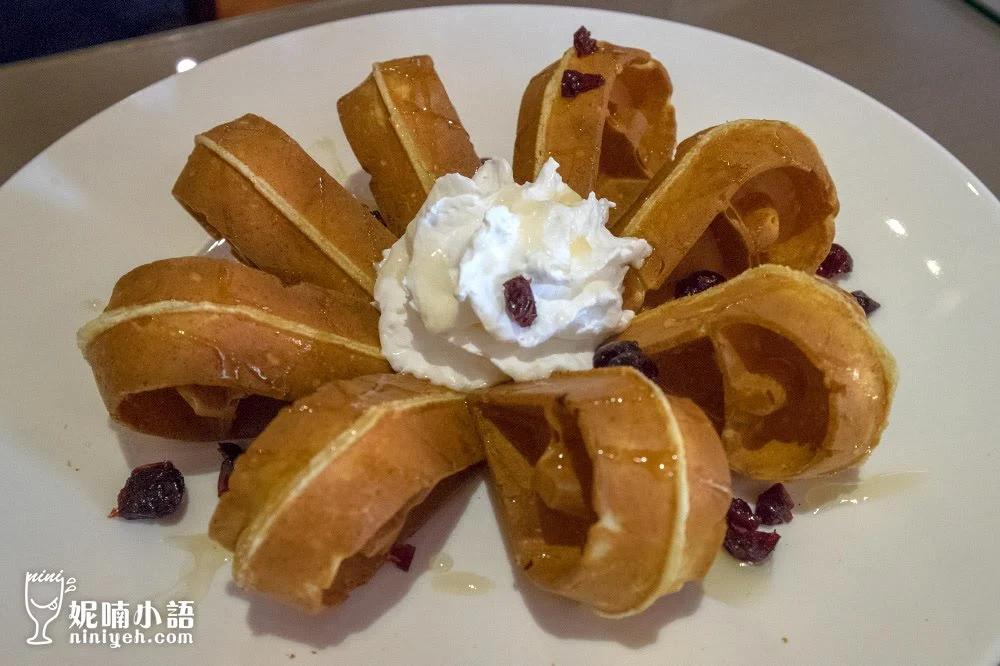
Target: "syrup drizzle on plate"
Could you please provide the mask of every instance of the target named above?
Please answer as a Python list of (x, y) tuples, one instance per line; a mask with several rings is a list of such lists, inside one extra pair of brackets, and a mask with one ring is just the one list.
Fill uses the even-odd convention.
[(480, 596), (488, 593), (495, 588), (495, 583), (487, 577), (469, 571), (451, 571), (454, 564), (453, 558), (445, 553), (440, 553), (431, 558), (429, 566), (432, 573), (431, 586), (436, 592), (460, 596)]
[(740, 562), (726, 552), (719, 552), (708, 573), (702, 581), (702, 590), (707, 597), (733, 605), (746, 604), (769, 587), (772, 571), (772, 564), (770, 558), (759, 564)]
[[(800, 511), (816, 515), (829, 510), (859, 505), (906, 491), (922, 483), (927, 473), (919, 470), (878, 474), (867, 479), (852, 481), (819, 481), (809, 486), (802, 500), (796, 503), (796, 508)], [(705, 596), (733, 605), (746, 604), (769, 587), (772, 573), (772, 562), (771, 557), (759, 564), (740, 562), (725, 552), (720, 552), (701, 584)]]
[(447, 571), (433, 576), (431, 583), (433, 589), (438, 592), (461, 596), (480, 596), (488, 593), (495, 588), (495, 583), (490, 579), (478, 574), (466, 571)]
[(898, 472), (879, 474), (864, 480), (849, 482), (823, 481), (811, 486), (806, 493), (803, 501), (799, 504), (799, 508), (817, 514), (833, 509), (864, 504), (870, 501), (880, 499), (906, 491), (920, 484), (925, 478), (927, 472), (917, 471)]
[(198, 603), (204, 598), (218, 569), (231, 560), (231, 553), (209, 538), (207, 534), (167, 536), (162, 541), (177, 548), (184, 550), (191, 555), (192, 561), (174, 585), (166, 591), (156, 596), (157, 602), (164, 603), (170, 600), (188, 600)]
[(452, 557), (446, 553), (441, 552), (432, 557), (428, 565), (433, 573), (444, 573), (449, 571), (453, 568), (454, 562)]

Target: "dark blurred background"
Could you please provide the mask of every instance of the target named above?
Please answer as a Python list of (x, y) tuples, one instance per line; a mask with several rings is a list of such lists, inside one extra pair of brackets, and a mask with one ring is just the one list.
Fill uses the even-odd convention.
[(148, 34), (220, 18), (224, 18), (293, 3), (301, 0), (0, 0), (0, 63), (6, 63)]
[[(220, 18), (226, 18), (304, 1), (300, 0), (0, 0), (0, 64), (16, 61), (143, 35)], [(1000, 23), (1000, 0), (963, 0), (990, 18)], [(648, 0), (651, 4), (663, 0)]]
[(207, 13), (205, 9), (213, 9), (211, 1), (189, 0), (3, 0), (0, 4), (0, 63), (45, 55), (174, 28), (214, 18), (214, 11)]

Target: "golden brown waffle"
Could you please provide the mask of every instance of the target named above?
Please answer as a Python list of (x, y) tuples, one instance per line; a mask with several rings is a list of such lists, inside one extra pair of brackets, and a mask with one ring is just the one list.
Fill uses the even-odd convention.
[(486, 451), (500, 521), (519, 568), (539, 587), (589, 605), (603, 615), (618, 617), (641, 612), (660, 596), (679, 590), (686, 581), (703, 578), (720, 548), (725, 532), (725, 516), (731, 500), (730, 475), (719, 439), (707, 418), (688, 400), (665, 395), (656, 385), (631, 368), (608, 368), (491, 388), (469, 396)]
[(280, 404), (308, 394), (327, 381), (390, 370), (380, 351), (377, 329), (378, 313), (368, 302), (336, 294), (308, 284), (284, 287), (276, 277), (232, 262), (202, 256), (162, 260), (135, 269), (118, 280), (105, 312), (79, 330), (78, 343), (90, 365), (109, 414), (117, 421), (142, 432), (181, 439), (203, 440), (254, 435), (260, 431)]
[(173, 188), (174, 197), (215, 237), (228, 239), (236, 256), (247, 263), (277, 276), (287, 283), (309, 282), (349, 296), (370, 298), (375, 287), (375, 265), (395, 239), (370, 213), (367, 208), (330, 176), (294, 141), (279, 128), (260, 117), (250, 114), (195, 136), (195, 147)]
[(240, 587), (260, 592), (314, 613), (345, 599), (350, 590), (368, 581), (382, 563), (391, 545), (412, 533), (421, 503), (434, 502), (449, 478), (483, 459), (482, 448), (463, 395), (405, 375), (380, 375), (330, 383), (284, 410), (237, 460), (226, 491), (210, 522), (209, 535), (234, 553), (233, 578)]
[(711, 270), (730, 278), (751, 267), (766, 263), (779, 264), (814, 273), (829, 251), (834, 235), (834, 219), (840, 208), (835, 187), (815, 145), (800, 129), (786, 122), (770, 120), (738, 120), (704, 130), (680, 143), (674, 161), (662, 169), (612, 229), (618, 235), (645, 238), (653, 247), (653, 253), (638, 272), (646, 290), (646, 307), (672, 299), (675, 282), (698, 270)]
[(727, 282), (696, 295), (678, 299), (639, 314), (616, 339), (636, 341), (657, 363), (662, 390), (693, 399), (718, 428), (732, 469), (757, 479), (784, 480), (830, 474), (862, 463), (878, 443), (886, 424), (897, 379), (896, 362), (870, 327), (863, 311), (851, 295), (819, 278), (781, 266), (765, 265), (748, 271)]
[(360, 85), (338, 101), (337, 108), (344, 131), (362, 168), (371, 175), (371, 190), (389, 229), (401, 236), (422, 205), (436, 179), (449, 173), (458, 173), (471, 177), (479, 167), (480, 161), (429, 56), (414, 56), (373, 64), (371, 75)]
[[(665, 68), (647, 52), (599, 41), (596, 53), (579, 57), (573, 48), (531, 80), (523, 95), (519, 113), (513, 163), (514, 177), (519, 182), (532, 181), (550, 156), (558, 161), (562, 178), (571, 188), (585, 198), (591, 191), (618, 204), (611, 212), (612, 220), (623, 213), (652, 177), (672, 156), (676, 139), (675, 109), (671, 102), (672, 84)], [(570, 98), (562, 96), (562, 79), (566, 69), (604, 76), (605, 85)]]

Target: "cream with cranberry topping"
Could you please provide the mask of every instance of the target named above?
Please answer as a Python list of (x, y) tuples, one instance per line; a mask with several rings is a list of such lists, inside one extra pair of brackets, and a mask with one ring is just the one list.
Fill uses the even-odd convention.
[[(489, 159), (471, 179), (454, 173), (438, 179), (419, 213), (380, 264), (374, 295), (381, 311), (379, 329), (383, 352), (395, 371), (412, 374), (461, 391), (484, 387), (512, 379), (521, 381), (548, 377), (553, 371), (590, 369), (595, 347), (608, 336), (626, 327), (634, 313), (622, 309), (622, 281), (629, 266), (639, 267), (652, 250), (644, 240), (616, 237), (605, 228), (611, 203), (592, 194), (583, 199), (562, 182), (556, 161), (549, 159), (534, 182), (515, 184), (509, 162)], [(503, 286), (516, 277), (528, 281), (537, 316), (526, 326), (511, 316)]]

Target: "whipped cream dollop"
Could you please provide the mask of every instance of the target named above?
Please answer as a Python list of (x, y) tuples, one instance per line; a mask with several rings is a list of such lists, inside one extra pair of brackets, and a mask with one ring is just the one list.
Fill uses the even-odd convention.
[[(556, 161), (548, 159), (534, 183), (516, 184), (508, 161), (488, 160), (472, 178), (453, 173), (439, 178), (403, 237), (386, 252), (378, 271), (374, 295), (381, 312), (379, 331), (383, 353), (396, 372), (412, 374), (458, 390), (472, 390), (512, 379), (522, 381), (547, 377), (556, 370), (583, 370), (592, 368), (594, 349), (602, 340), (626, 327), (635, 313), (622, 309), (622, 281), (629, 266), (639, 267), (652, 250), (645, 240), (615, 237), (606, 227), (611, 202), (591, 194), (585, 200), (562, 182)], [(503, 284), (520, 275), (530, 281), (538, 317), (528, 326), (521, 326), (507, 311)]]

